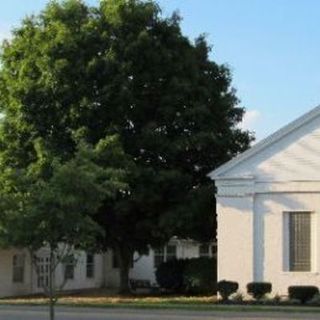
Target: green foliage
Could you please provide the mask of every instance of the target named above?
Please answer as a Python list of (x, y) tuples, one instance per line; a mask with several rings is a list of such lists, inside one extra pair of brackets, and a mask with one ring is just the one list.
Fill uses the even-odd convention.
[(231, 294), (236, 293), (239, 287), (238, 283), (236, 282), (224, 280), (217, 282), (217, 290), (221, 296), (223, 301), (228, 301)]
[(186, 284), (188, 293), (195, 294), (211, 294), (216, 293), (217, 280), (216, 273), (216, 259), (210, 258), (206, 258), (195, 258), (188, 260), (186, 267), (184, 271), (184, 281)]
[(202, 294), (213, 294), (216, 290), (216, 263), (214, 259), (210, 258), (194, 258), (192, 259), (174, 259), (160, 264), (156, 271), (156, 280), (160, 287), (175, 293)]
[(1, 215), (0, 220), (0, 240), (3, 245), (31, 248), (33, 252), (44, 246), (50, 246), (51, 249), (56, 250), (62, 242), (73, 247), (93, 247), (97, 232), (104, 232), (92, 218), (94, 214), (106, 198), (114, 198), (119, 189), (125, 190), (126, 186), (121, 180), (123, 173), (119, 170), (97, 164), (109, 147), (117, 142), (113, 139), (104, 140), (105, 147), (101, 141), (94, 149), (88, 145), (81, 143), (74, 157), (65, 163), (56, 158), (51, 158), (47, 155), (40, 156), (40, 147), (38, 148), (39, 156), (38, 160), (25, 169), (16, 170), (6, 169), (2, 174), (0, 184), (2, 191), (0, 198)]
[(184, 279), (184, 271), (189, 260), (179, 259), (174, 259), (160, 264), (157, 269), (155, 274), (157, 282), (161, 288), (167, 289), (169, 291), (175, 293), (185, 293), (186, 285)]
[[(114, 165), (124, 169), (128, 188), (118, 193), (112, 202), (107, 196), (94, 219), (105, 232), (97, 240), (98, 249), (112, 248), (119, 252), (124, 267), (127, 271), (133, 251), (145, 252), (149, 245), (160, 246), (174, 235), (207, 241), (215, 237), (214, 198), (214, 187), (207, 175), (211, 170), (247, 148), (252, 138), (251, 134), (236, 128), (244, 112), (231, 85), (232, 78), (229, 69), (210, 60), (210, 48), (202, 36), (192, 42), (181, 33), (178, 14), (164, 19), (157, 4), (151, 0), (101, 1), (97, 8), (88, 7), (83, 1), (67, 0), (62, 2), (51, 1), (40, 15), (26, 18), (14, 32), (11, 40), (4, 44), (1, 51), (0, 88), (0, 110), (4, 115), (0, 128), (0, 163), (2, 168), (8, 168), (16, 174), (42, 161), (46, 184), (52, 175), (50, 163), (46, 168), (47, 155), (57, 159), (62, 165), (74, 158), (79, 138), (94, 146), (107, 136), (118, 135), (123, 153)], [(48, 195), (43, 196), (49, 204)]]
[(62, 290), (65, 283), (64, 281), (58, 289), (54, 281), (54, 275), (57, 265), (72, 257), (74, 249), (91, 249), (95, 247), (95, 242), (98, 234), (102, 234), (104, 230), (93, 220), (93, 216), (101, 205), (108, 199), (114, 198), (117, 193), (126, 191), (126, 185), (122, 181), (124, 174), (121, 170), (113, 168), (110, 164), (110, 157), (120, 160), (123, 155), (116, 138), (112, 137), (102, 140), (94, 147), (80, 141), (78, 145), (73, 158), (63, 162), (60, 158), (52, 156), (41, 139), (34, 140), (36, 159), (24, 168), (19, 168), (2, 167), (3, 171), (0, 177), (0, 187), (2, 191), (0, 195), (0, 245), (28, 248), (36, 271), (39, 270), (37, 252), (40, 248), (44, 247), (49, 251), (48, 284), (43, 284), (44, 293), (48, 295), (50, 303), (50, 319), (54, 320), (54, 306), (57, 300), (56, 292)]
[(289, 298), (298, 300), (303, 304), (307, 302), (313, 298), (316, 294), (319, 294), (319, 289), (315, 286), (290, 286), (288, 289)]
[(263, 298), (267, 293), (271, 293), (272, 289), (272, 284), (267, 282), (252, 282), (247, 284), (247, 292), (255, 298), (253, 299), (259, 300)]

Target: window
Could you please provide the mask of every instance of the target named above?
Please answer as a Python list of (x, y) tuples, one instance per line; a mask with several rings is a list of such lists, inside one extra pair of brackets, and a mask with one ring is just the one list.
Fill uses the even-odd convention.
[(23, 254), (17, 254), (13, 256), (13, 278), (12, 278), (14, 283), (23, 283), (24, 281), (24, 271), (25, 259), (25, 255)]
[(177, 255), (177, 247), (174, 245), (168, 245), (166, 248), (166, 261), (170, 261), (171, 260), (176, 259)]
[(199, 247), (199, 257), (216, 257), (217, 249), (216, 244), (208, 245), (210, 244), (201, 244)]
[(211, 247), (211, 251), (212, 257), (217, 257), (217, 245), (215, 242)]
[(163, 261), (164, 263), (164, 248), (158, 248), (160, 249), (155, 249), (154, 252), (154, 267), (157, 268)]
[(290, 212), (289, 215), (289, 270), (298, 272), (299, 271), (311, 271), (311, 212)]
[(89, 278), (94, 278), (94, 271), (95, 267), (94, 260), (94, 254), (88, 253), (87, 252), (86, 263), (86, 277)]
[(50, 264), (49, 257), (38, 257), (37, 260), (37, 284), (38, 288), (48, 287), (49, 285), (49, 270)]
[(210, 246), (206, 244), (201, 244), (199, 247), (199, 257), (210, 257)]
[(70, 280), (74, 279), (74, 259), (73, 254), (65, 259), (64, 266), (65, 267), (64, 272), (64, 276), (65, 280)]
[(168, 245), (163, 248), (159, 248), (154, 250), (154, 268), (157, 268), (161, 263), (169, 261), (177, 258), (177, 246), (175, 245)]

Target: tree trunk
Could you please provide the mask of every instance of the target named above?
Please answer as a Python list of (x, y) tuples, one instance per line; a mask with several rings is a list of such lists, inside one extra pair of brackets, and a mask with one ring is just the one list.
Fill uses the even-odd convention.
[(115, 250), (118, 258), (120, 271), (120, 280), (119, 293), (124, 295), (126, 294), (130, 294), (131, 292), (129, 285), (129, 273), (131, 264), (133, 257), (133, 253), (127, 248), (123, 247), (119, 247)]
[(49, 304), (50, 320), (54, 320), (55, 318), (55, 304), (56, 300), (55, 298), (54, 279), (54, 269), (55, 271), (54, 264), (54, 254), (52, 249), (50, 247), (50, 256), (49, 275)]

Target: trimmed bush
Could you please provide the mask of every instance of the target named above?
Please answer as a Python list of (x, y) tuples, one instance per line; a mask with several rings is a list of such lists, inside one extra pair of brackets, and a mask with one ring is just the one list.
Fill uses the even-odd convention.
[(229, 296), (234, 293), (238, 290), (239, 286), (237, 282), (228, 281), (226, 280), (222, 280), (217, 283), (217, 290), (221, 296), (223, 301), (227, 301), (229, 300)]
[(247, 284), (247, 293), (251, 295), (254, 299), (259, 300), (263, 298), (267, 293), (271, 293), (272, 289), (272, 284), (267, 282), (252, 282)]
[(317, 294), (319, 294), (319, 289), (315, 286), (290, 286), (288, 289), (289, 298), (298, 300), (303, 304), (310, 300)]
[(216, 293), (216, 260), (212, 258), (207, 258), (204, 257), (200, 258), (195, 258), (188, 260), (184, 272), (184, 278), (186, 289), (189, 294), (211, 294)]
[(178, 259), (174, 259), (167, 262), (161, 263), (157, 269), (155, 274), (156, 276), (156, 280), (160, 287), (165, 289), (174, 293), (180, 293), (185, 291), (184, 272), (187, 261), (182, 259), (176, 260)]

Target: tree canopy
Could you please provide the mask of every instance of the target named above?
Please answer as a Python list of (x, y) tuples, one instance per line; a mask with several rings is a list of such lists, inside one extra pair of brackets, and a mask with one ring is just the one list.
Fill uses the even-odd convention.
[(117, 135), (125, 157), (115, 162), (125, 173), (128, 190), (118, 193), (113, 201), (105, 201), (95, 215), (95, 220), (105, 230), (105, 236), (99, 239), (99, 249), (113, 248), (118, 252), (121, 261), (123, 284), (127, 283), (129, 261), (134, 251), (144, 252), (150, 246), (159, 246), (174, 235), (206, 241), (215, 237), (214, 198), (214, 186), (207, 176), (210, 171), (248, 147), (252, 138), (251, 134), (238, 128), (244, 112), (231, 85), (232, 79), (228, 67), (214, 62), (210, 57), (210, 47), (202, 35), (193, 42), (181, 33), (180, 18), (175, 12), (171, 17), (164, 17), (156, 1), (114, 0), (101, 1), (99, 7), (88, 7), (84, 2), (76, 0), (51, 1), (39, 15), (26, 18), (18, 28), (14, 30), (12, 39), (4, 43), (1, 54), (0, 87), (0, 110), (6, 116), (2, 119), (0, 131), (0, 166), (16, 170), (29, 167), (37, 160), (37, 142), (39, 138), (43, 141), (43, 148), (64, 162), (73, 158), (77, 148), (75, 141), (82, 139), (93, 145), (111, 135)]

